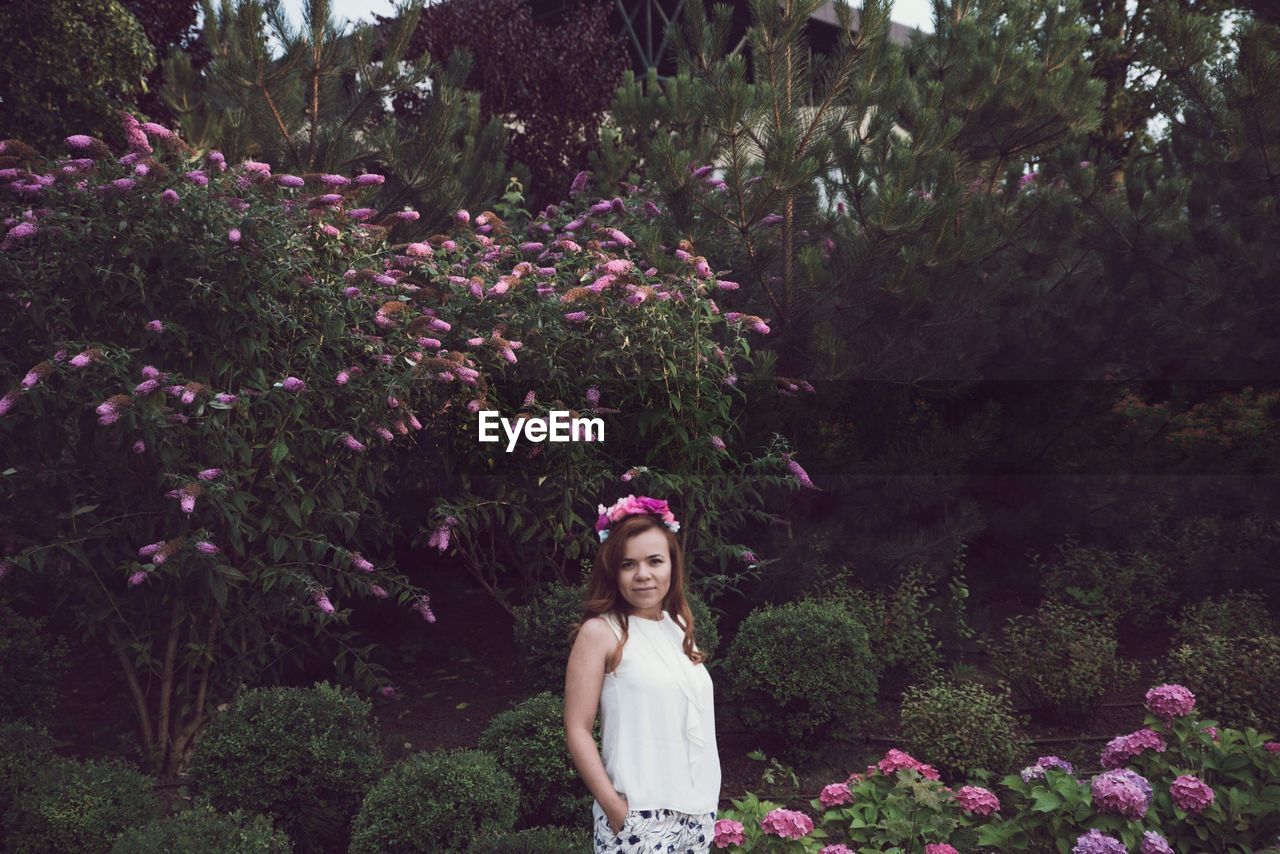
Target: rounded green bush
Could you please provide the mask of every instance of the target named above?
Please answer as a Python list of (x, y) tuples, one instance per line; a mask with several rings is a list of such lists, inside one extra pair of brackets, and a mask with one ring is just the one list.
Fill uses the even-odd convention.
[(125, 830), (159, 818), (163, 811), (153, 795), (154, 780), (121, 760), (115, 759), (80, 762), (54, 756), (51, 761), (39, 767), (31, 781), (18, 792), (5, 818), (6, 850), (12, 852), (74, 852), (88, 854), (108, 852), (115, 838)]
[(1064, 723), (1078, 723), (1095, 711), (1105, 694), (1118, 680), (1131, 678), (1133, 668), (1116, 658), (1117, 642), (1114, 620), (1088, 614), (1061, 602), (1044, 602), (1033, 614), (1013, 616), (1006, 624), (1002, 638), (988, 644), (996, 670), (1029, 706), (1050, 719)]
[(380, 854), (384, 852), (459, 852), (485, 849), (476, 846), (477, 838), (511, 829), (517, 814), (518, 789), (515, 780), (499, 767), (493, 755), (475, 750), (421, 752), (398, 762), (367, 794), (354, 822), (350, 854)]
[(228, 814), (219, 814), (206, 802), (178, 813), (126, 831), (117, 837), (110, 854), (169, 854), (176, 851), (185, 854), (287, 854), (294, 849), (285, 831), (274, 828), (267, 816), (250, 814), (238, 810)]
[(518, 831), (492, 834), (477, 841), (475, 850), (491, 854), (589, 854), (594, 849), (589, 833), (558, 827), (539, 827)]
[(0, 723), (0, 838), (4, 838), (5, 814), (22, 788), (30, 782), (32, 769), (42, 767), (50, 763), (54, 757), (55, 742), (42, 725), (22, 720)]
[(48, 720), (56, 697), (56, 684), (67, 663), (67, 645), (62, 639), (47, 640), (44, 619), (23, 617), (7, 605), (0, 602), (0, 721), (21, 718)]
[(566, 747), (563, 720), (564, 700), (547, 692), (542, 692), (495, 716), (480, 738), (479, 748), (495, 756), (500, 767), (514, 778), (520, 791), (519, 819), (526, 824), (550, 824), (589, 827), (592, 798), (572, 763)]
[(1021, 731), (1007, 690), (995, 693), (976, 683), (941, 682), (934, 685), (911, 686), (904, 692), (900, 716), (902, 736), (914, 756), (935, 766), (944, 773), (961, 779), (966, 778), (976, 769), (983, 769), (999, 776), (1016, 768), (1017, 764), (1030, 753), (1031, 743)]
[(1163, 621), (1163, 616), (1171, 610), (1177, 600), (1170, 570), (1159, 558), (1143, 551), (1119, 552), (1079, 545), (1073, 537), (1069, 536), (1058, 546), (1059, 558), (1050, 565), (1042, 566), (1037, 556), (1032, 568), (1040, 573), (1041, 588), (1045, 598), (1069, 604), (1095, 616), (1109, 616), (1126, 629), (1148, 629)]
[(311, 688), (259, 688), (243, 693), (229, 709), (211, 722), (195, 749), (189, 771), (191, 787), (222, 813), (239, 809), (267, 814), (303, 850), (315, 848), (342, 836), (365, 795), (382, 770), (382, 756), (375, 730), (369, 719), (371, 704), (346, 689), (322, 682)]
[(1280, 641), (1280, 634), (1265, 633), (1252, 637), (1227, 637), (1205, 634), (1193, 642), (1180, 645), (1170, 652), (1167, 681), (1184, 685), (1195, 694), (1201, 714), (1232, 728), (1252, 727), (1271, 732), (1280, 731)]
[(1197, 643), (1207, 636), (1234, 638), (1255, 637), (1264, 634), (1280, 634), (1280, 625), (1272, 616), (1265, 600), (1260, 594), (1250, 591), (1233, 591), (1192, 604), (1183, 610), (1176, 623), (1173, 647)]
[[(544, 587), (527, 605), (517, 606), (514, 633), (527, 686), (534, 691), (547, 691), (563, 694), (566, 664), (572, 647), (572, 631), (584, 615), (582, 603), (585, 595), (585, 583), (574, 586), (555, 585)], [(720, 644), (716, 620), (708, 606), (696, 592), (686, 589), (686, 595), (694, 620), (694, 638), (699, 649), (711, 658)]]
[(739, 709), (744, 724), (755, 733), (775, 733), (785, 739), (784, 751), (798, 757), (829, 738), (848, 739), (869, 714), (877, 692), (878, 665), (870, 648), (866, 630), (847, 610), (838, 605), (809, 601), (756, 610), (743, 620), (723, 665), (729, 676), (727, 699)]

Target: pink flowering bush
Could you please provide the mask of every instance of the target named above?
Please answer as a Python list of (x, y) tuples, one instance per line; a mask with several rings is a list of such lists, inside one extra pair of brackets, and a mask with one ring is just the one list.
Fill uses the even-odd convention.
[(1195, 697), (1183, 685), (1167, 684), (1152, 688), (1146, 695), (1148, 711), (1142, 729), (1111, 740), (1100, 752), (1102, 772), (1078, 779), (1071, 765), (1055, 757), (1042, 757), (1034, 766), (1001, 781), (1008, 792), (1004, 799), (1011, 807), (979, 831), (978, 842), (1004, 850), (1047, 850), (1067, 839), (1081, 852), (1134, 851), (1150, 854), (1206, 850), (1206, 842), (1212, 840), (1215, 850), (1257, 850), (1275, 842), (1280, 833), (1280, 790), (1270, 783), (1280, 771), (1280, 756), (1267, 749), (1268, 737), (1252, 728), (1236, 730), (1196, 717)]

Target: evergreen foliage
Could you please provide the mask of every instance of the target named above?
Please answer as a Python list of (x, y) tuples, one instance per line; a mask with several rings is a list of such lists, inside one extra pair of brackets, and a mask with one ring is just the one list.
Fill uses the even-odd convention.
[(238, 810), (226, 815), (218, 813), (207, 804), (201, 804), (144, 825), (127, 830), (118, 836), (111, 848), (111, 854), (169, 854), (176, 851), (185, 854), (290, 854), (295, 848), (286, 833), (275, 828), (267, 817)]
[[(202, 71), (196, 71), (191, 56), (179, 52), (166, 60), (165, 102), (178, 119), (181, 136), (198, 149), (216, 148), (235, 160), (251, 157), (298, 174), (373, 171), (387, 176), (374, 204), (382, 215), (410, 206), (423, 214), (413, 231), (424, 235), (446, 224), (456, 208), (489, 204), (502, 188), (504, 136), (499, 122), (481, 120), (477, 98), (460, 90), (470, 71), (465, 59), (440, 69), (425, 56), (410, 62), (406, 54), (421, 8), (404, 3), (397, 26), (385, 32), (362, 26), (347, 34), (333, 19), (330, 0), (307, 0), (300, 29), (290, 25), (278, 0), (222, 0), (220, 7), (203, 0), (202, 42), (213, 58)], [(399, 120), (390, 111), (390, 101), (408, 93), (418, 93), (423, 107), (412, 122)], [(279, 43), (281, 54), (273, 54), (268, 34)]]

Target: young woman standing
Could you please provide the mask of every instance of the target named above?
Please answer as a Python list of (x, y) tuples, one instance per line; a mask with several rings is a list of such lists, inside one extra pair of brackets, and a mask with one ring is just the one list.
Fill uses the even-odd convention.
[[(706, 854), (713, 840), (721, 777), (715, 734), (713, 685), (693, 638), (693, 619), (684, 594), (685, 576), (682, 551), (674, 534), (680, 528), (664, 500), (629, 495), (601, 513), (596, 528), (601, 540), (584, 602), (586, 617), (578, 628), (566, 670), (564, 719), (567, 745), (575, 765), (595, 799), (593, 803), (595, 852), (614, 854)], [(598, 709), (601, 715), (602, 747), (598, 752), (591, 732)]]

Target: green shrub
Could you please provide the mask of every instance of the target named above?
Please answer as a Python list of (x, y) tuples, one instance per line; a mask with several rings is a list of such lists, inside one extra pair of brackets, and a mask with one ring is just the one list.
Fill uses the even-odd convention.
[(273, 827), (271, 820), (267, 816), (250, 814), (237, 810), (230, 814), (219, 814), (207, 802), (185, 810), (175, 815), (154, 821), (144, 826), (129, 829), (117, 837), (110, 854), (168, 854), (175, 851), (184, 854), (287, 854), (293, 847), (286, 833)]
[(1193, 642), (1183, 644), (1172, 650), (1168, 661), (1169, 681), (1184, 685), (1196, 695), (1198, 706), (1205, 715), (1234, 728), (1253, 727), (1274, 732), (1280, 731), (1280, 634), (1264, 633), (1253, 637), (1228, 637), (1206, 635)]
[[(571, 630), (582, 619), (585, 584), (571, 587), (556, 585), (545, 587), (526, 605), (517, 607), (514, 633), (527, 686), (533, 691), (547, 691), (563, 694), (566, 663), (572, 647)], [(694, 619), (697, 648), (712, 657), (720, 642), (715, 617), (700, 595), (686, 588), (686, 597)]]
[(573, 765), (566, 747), (563, 718), (564, 700), (544, 691), (495, 716), (480, 738), (479, 748), (494, 755), (500, 767), (514, 778), (520, 791), (519, 819), (528, 824), (589, 825), (592, 798)]
[(491, 834), (478, 841), (474, 849), (490, 854), (590, 854), (594, 847), (589, 833), (558, 827), (539, 827), (520, 831)]
[(515, 780), (499, 767), (493, 756), (480, 750), (420, 752), (397, 763), (368, 793), (355, 819), (350, 850), (351, 854), (379, 854), (386, 851), (409, 852), (454, 852), (481, 850), (474, 845), (478, 837), (511, 829), (517, 814), (518, 789)]
[(4, 109), (0, 111), (0, 138), (15, 137), (37, 147), (60, 142), (66, 134), (82, 133), (122, 138), (113, 109), (127, 106), (141, 90), (142, 81), (155, 64), (155, 53), (136, 17), (117, 0), (49, 0), (40, 3), (0, 5), (0, 91), (4, 92)]
[(1071, 606), (1052, 601), (1042, 603), (1034, 614), (1013, 616), (1007, 622), (1002, 639), (988, 644), (995, 668), (1030, 707), (1049, 718), (1064, 723), (1078, 723), (1094, 711), (1107, 691), (1120, 679), (1132, 678), (1132, 668), (1116, 658), (1117, 641), (1114, 622), (1104, 617), (1093, 616)]
[(372, 705), (347, 689), (321, 682), (310, 688), (272, 688), (251, 690), (241, 695), (231, 708), (211, 722), (194, 751), (189, 773), (191, 786), (222, 813), (240, 809), (268, 814), (302, 850), (308, 850), (341, 835), (382, 768), (382, 757), (375, 729), (368, 720)]
[(869, 646), (866, 629), (846, 609), (831, 603), (799, 602), (755, 610), (742, 622), (724, 663), (730, 679), (726, 698), (739, 709), (744, 724), (755, 733), (778, 733), (784, 740), (783, 752), (800, 757), (828, 738), (848, 738), (865, 720), (876, 697), (878, 666)]
[(1070, 604), (1096, 617), (1112, 616), (1121, 629), (1144, 629), (1163, 623), (1163, 616), (1172, 609), (1178, 598), (1171, 581), (1172, 573), (1160, 559), (1142, 550), (1122, 553), (1079, 545), (1072, 536), (1058, 546), (1059, 559), (1049, 565), (1042, 565), (1037, 555), (1033, 560), (1033, 571), (1038, 571), (1043, 598)]
[(0, 721), (21, 718), (48, 720), (56, 697), (56, 684), (67, 663), (67, 645), (62, 639), (48, 640), (45, 631), (45, 619), (24, 617), (5, 604), (0, 603)]
[(1031, 743), (1021, 731), (1007, 690), (997, 694), (978, 684), (943, 682), (930, 686), (912, 686), (904, 692), (901, 711), (901, 734), (911, 754), (933, 765), (946, 774), (966, 779), (975, 769), (982, 769), (998, 774), (1010, 771), (1031, 750)]
[(1176, 623), (1173, 647), (1196, 643), (1210, 635), (1229, 638), (1242, 638), (1253, 637), (1263, 634), (1280, 634), (1280, 626), (1272, 616), (1265, 600), (1260, 594), (1250, 591), (1233, 591), (1228, 593), (1198, 602), (1185, 608)]
[(0, 723), (0, 839), (4, 836), (5, 814), (22, 787), (29, 783), (32, 769), (44, 766), (53, 759), (55, 743), (43, 725), (21, 720)]
[(38, 767), (32, 780), (18, 792), (5, 819), (7, 850), (13, 852), (74, 852), (84, 854), (109, 851), (115, 838), (125, 830), (160, 817), (162, 811), (152, 792), (154, 780), (118, 759), (79, 762), (60, 757), (55, 757), (45, 765)]
[[(941, 662), (940, 646), (935, 636), (931, 618), (938, 608), (928, 601), (932, 591), (923, 583), (918, 567), (905, 572), (896, 586), (883, 592), (867, 590), (849, 583), (836, 583), (822, 598), (837, 602), (849, 610), (866, 629), (868, 638), (881, 670), (881, 689), (888, 693), (896, 693), (907, 684), (930, 681), (940, 672)], [(847, 581), (847, 574), (840, 574), (839, 581)]]

